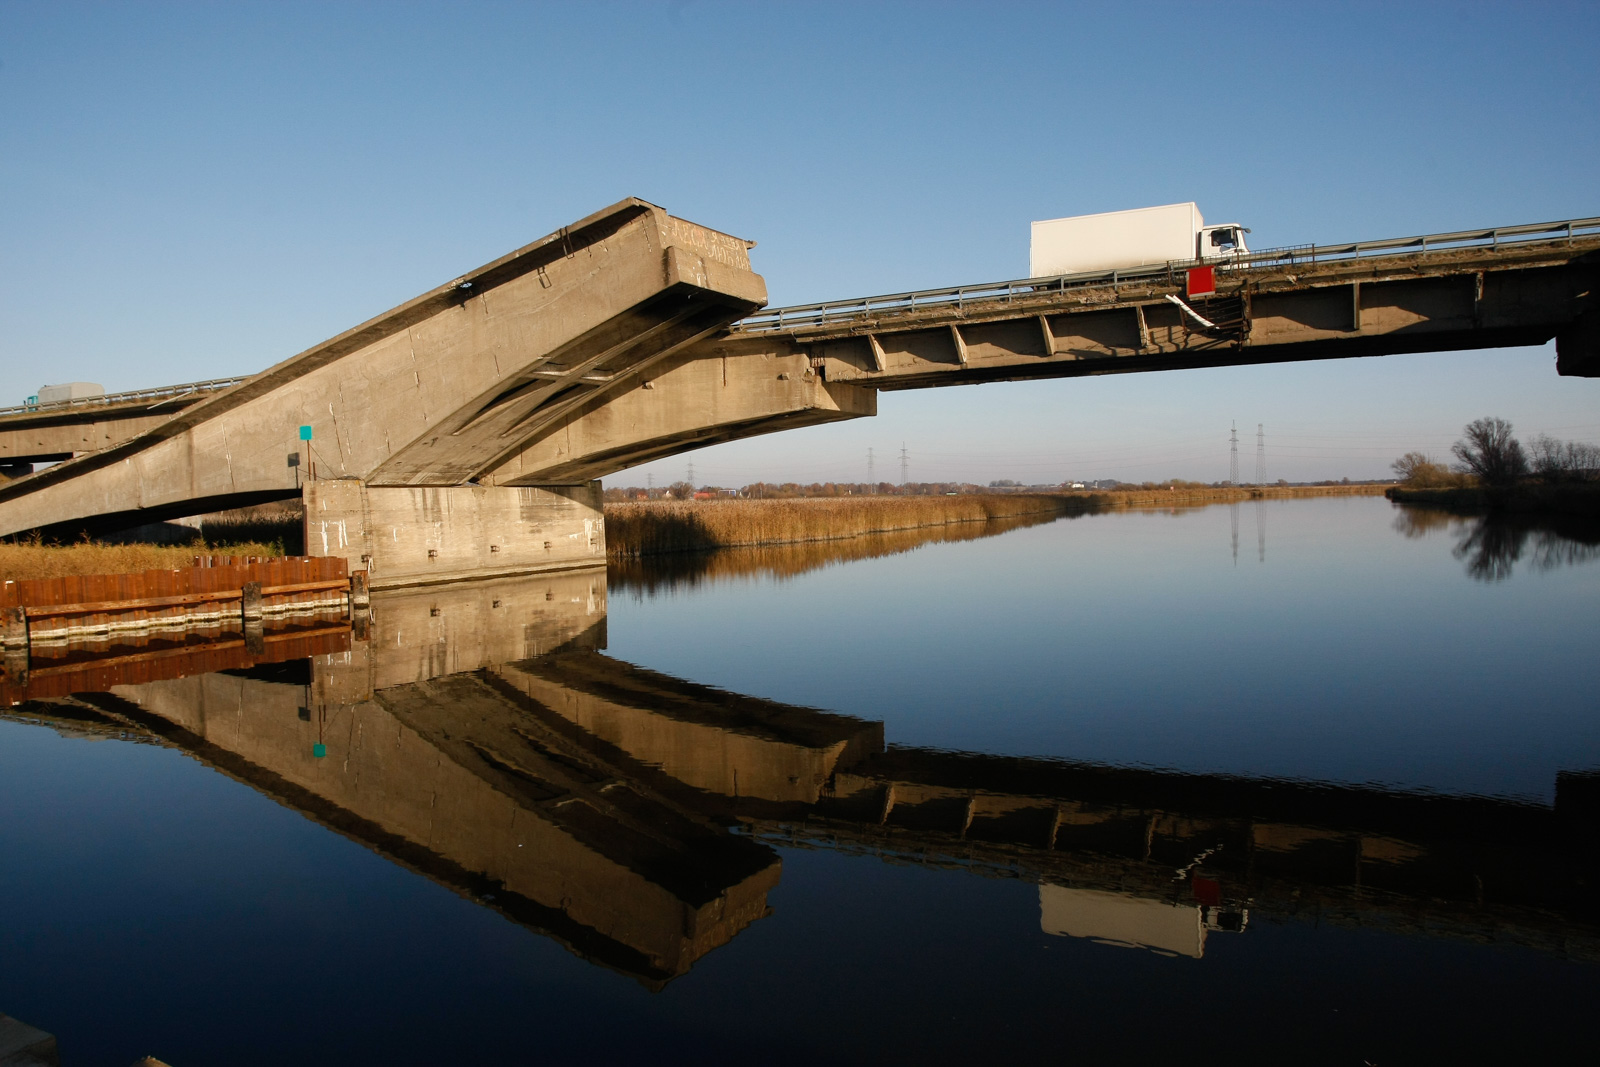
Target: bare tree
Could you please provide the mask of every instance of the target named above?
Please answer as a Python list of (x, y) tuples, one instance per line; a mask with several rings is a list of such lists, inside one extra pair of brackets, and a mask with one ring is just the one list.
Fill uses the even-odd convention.
[(1600, 475), (1600, 446), (1580, 442), (1564, 441), (1542, 434), (1533, 439), (1530, 444), (1531, 460), (1534, 472), (1547, 480), (1586, 480)]
[(1520, 443), (1512, 435), (1512, 426), (1508, 421), (1495, 417), (1486, 417), (1469, 423), (1464, 429), (1464, 438), (1452, 446), (1452, 452), (1460, 462), (1457, 466), (1458, 470), (1475, 475), (1485, 486), (1499, 486), (1511, 484), (1528, 472), (1528, 463)]

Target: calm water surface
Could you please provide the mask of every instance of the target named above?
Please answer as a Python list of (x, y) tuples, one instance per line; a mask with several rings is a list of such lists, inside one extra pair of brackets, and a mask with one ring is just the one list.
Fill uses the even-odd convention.
[(1489, 525), (1359, 497), (1090, 516), (913, 547), (915, 538), (679, 561), (650, 573), (584, 573), (377, 597), (370, 638), (313, 660), (111, 686), (109, 692), (20, 702), (0, 723), (0, 1011), (58, 1035), (64, 1064), (125, 1064), (148, 1052), (172, 1064), (569, 1062), (627, 1056), (671, 1063), (744, 1056), (764, 1062), (944, 1062), (967, 1059), (1383, 1064), (1544, 1059), (1593, 1041), (1600, 980), (1600, 721), (1596, 706), (1600, 568), (1594, 531)]

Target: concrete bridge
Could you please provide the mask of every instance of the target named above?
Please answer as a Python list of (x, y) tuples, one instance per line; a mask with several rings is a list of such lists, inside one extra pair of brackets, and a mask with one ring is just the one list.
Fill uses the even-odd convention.
[(1583, 958), (1600, 958), (1594, 839), (1600, 819), (1594, 775), (1561, 775), (1554, 808), (1489, 798), (1402, 794), (1365, 787), (1164, 772), (884, 745), (883, 723), (726, 692), (646, 670), (605, 656), (606, 570), (594, 568), (487, 583), (453, 583), (376, 593), (370, 635), (349, 650), (292, 664), (109, 686), (109, 692), (25, 703), (8, 714), (66, 729), (130, 731), (175, 745), (279, 802), (591, 960), (658, 988), (768, 914), (768, 896), (783, 874), (776, 846), (822, 848), (1038, 884), (1044, 930), (1201, 957), (1208, 937), (1243, 931), (1253, 919), (1294, 919), (1518, 945)]
[(639, 200), (627, 200), (567, 227), (246, 380), (223, 387), (72, 409), (0, 412), (0, 464), (29, 464), (73, 454), (70, 460), (0, 486), (0, 534), (116, 529), (258, 502), (300, 498), (306, 506), (307, 552), (344, 555), (386, 585), (574, 566), (604, 557), (597, 477), (663, 456), (733, 439), (876, 413), (877, 391), (994, 381), (1538, 344), (1557, 339), (1560, 374), (1600, 376), (1600, 319), (1594, 287), (1600, 267), (1600, 218), (1260, 253), (1218, 267), (1213, 292), (1199, 293), (1184, 264), (998, 283), (762, 311), (766, 286), (750, 267), (747, 242), (682, 220)]

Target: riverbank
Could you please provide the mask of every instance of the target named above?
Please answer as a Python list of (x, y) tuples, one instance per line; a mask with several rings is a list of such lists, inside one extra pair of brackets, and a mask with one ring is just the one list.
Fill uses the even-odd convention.
[(1395, 485), (1384, 494), (1394, 502), (1436, 508), (1461, 514), (1481, 514), (1494, 512), (1518, 514), (1544, 514), (1600, 518), (1600, 482), (1573, 482), (1548, 484), (1526, 484), (1495, 488), (1474, 487), (1462, 488), (1410, 488)]
[(1064, 494), (1067, 500), (1088, 502), (1083, 506), (1102, 509), (1181, 506), (1201, 506), (1210, 504), (1240, 502), (1256, 499), (1297, 499), (1334, 496), (1382, 496), (1392, 486), (1384, 484), (1352, 484), (1316, 486), (1247, 486), (1226, 488), (1074, 491)]
[(967, 494), (956, 496), (861, 496), (816, 498), (625, 502), (605, 505), (607, 555), (615, 559), (727, 548), (833, 540), (960, 523), (985, 522), (1024, 516), (1080, 514), (1121, 509), (1188, 507), (1261, 499), (1289, 499), (1322, 496), (1375, 496), (1383, 494), (1385, 485), (1281, 486), (1200, 489), (1083, 491), (1054, 494)]
[(979, 522), (962, 522), (823, 540), (747, 546), (665, 554), (616, 556), (608, 562), (608, 588), (613, 595), (633, 593), (653, 596), (659, 592), (689, 588), (718, 581), (755, 576), (784, 580), (826, 567), (905, 553), (927, 545), (979, 540), (1086, 512), (1047, 512)]
[(605, 508), (607, 555), (616, 558), (749, 546), (821, 541), (958, 523), (979, 522), (1050, 513), (1063, 514), (1075, 508), (1068, 497), (1042, 494), (963, 495), (959, 496), (804, 498), (773, 500), (654, 501), (607, 504)]
[[(613, 559), (726, 548), (824, 541), (963, 523), (981, 523), (1027, 516), (1081, 514), (1122, 509), (1192, 507), (1260, 499), (1381, 495), (1388, 487), (1381, 485), (1338, 485), (1183, 489), (1074, 491), (1056, 494), (965, 494), (958, 496), (861, 496), (772, 500), (654, 501), (605, 504), (607, 554)], [(193, 544), (117, 544), (83, 543), (61, 546), (38, 543), (0, 543), (0, 581), (184, 567), (199, 552), (246, 556), (277, 556), (300, 553), (298, 515), (232, 516), (203, 524)]]

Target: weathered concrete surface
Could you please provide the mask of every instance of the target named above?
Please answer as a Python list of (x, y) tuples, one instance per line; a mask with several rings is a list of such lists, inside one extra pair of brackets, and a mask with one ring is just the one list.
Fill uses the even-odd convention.
[(225, 379), (47, 403), (27, 408), (0, 408), (0, 468), (15, 462), (40, 462), (61, 460), (76, 454), (103, 449), (142, 434), (236, 382)]
[(725, 441), (811, 425), (876, 414), (876, 392), (849, 384), (825, 382), (802, 352), (764, 352), (728, 357), (698, 351), (673, 355), (636, 388), (615, 395), (593, 399), (535, 437), (484, 477), (501, 485), (597, 477), (662, 456)]
[[(746, 242), (682, 221), (643, 201), (626, 200), (470, 273), (190, 408), (138, 438), (0, 486), (0, 534), (90, 521), (113, 528), (300, 494), (305, 480), (356, 478), (372, 486), (460, 486), (474, 482), (580, 406), (640, 381), (655, 364), (764, 303), (765, 285), (749, 268)], [(311, 426), (312, 441), (302, 445), (299, 427)]]
[(61, 461), (77, 455), (107, 448), (149, 431), (172, 418), (179, 409), (171, 408), (154, 414), (150, 413), (150, 404), (146, 404), (35, 415), (28, 417), (0, 417), (0, 463)]
[(369, 568), (373, 588), (428, 582), (483, 578), (559, 568), (605, 564), (604, 522), (599, 482), (555, 488), (470, 486), (413, 488), (371, 487), (356, 479), (312, 482), (305, 487), (305, 547), (308, 554), (345, 556), (353, 569)]

